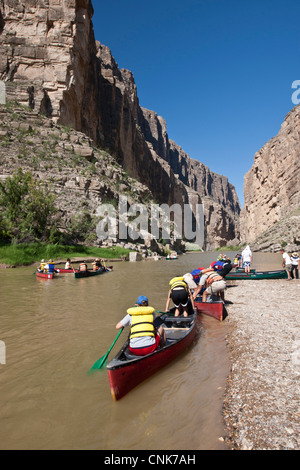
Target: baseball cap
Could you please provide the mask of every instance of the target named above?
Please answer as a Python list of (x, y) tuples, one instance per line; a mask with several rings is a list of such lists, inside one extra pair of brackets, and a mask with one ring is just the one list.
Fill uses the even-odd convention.
[(141, 302), (147, 302), (148, 304), (148, 298), (142, 295), (143, 296), (139, 296), (136, 303), (140, 305), (143, 303)]

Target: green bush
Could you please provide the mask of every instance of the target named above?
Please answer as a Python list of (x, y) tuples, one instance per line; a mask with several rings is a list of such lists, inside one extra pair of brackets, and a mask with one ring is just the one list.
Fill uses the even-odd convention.
[(50, 192), (48, 187), (44, 184), (39, 183), (35, 180), (30, 172), (23, 173), (22, 169), (19, 168), (13, 176), (6, 179), (5, 183), (0, 183), (0, 200), (1, 216), (0, 225), (2, 234), (1, 238), (7, 238), (8, 235), (18, 241), (21, 241), (25, 239), (38, 240), (42, 239), (47, 240), (52, 219), (57, 210), (55, 206), (55, 196)]

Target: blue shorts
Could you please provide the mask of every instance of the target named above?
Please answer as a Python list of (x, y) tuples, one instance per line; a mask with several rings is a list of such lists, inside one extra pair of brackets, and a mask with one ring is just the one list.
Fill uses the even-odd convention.
[(246, 267), (250, 267), (251, 263), (250, 261), (247, 261), (243, 263), (243, 266)]

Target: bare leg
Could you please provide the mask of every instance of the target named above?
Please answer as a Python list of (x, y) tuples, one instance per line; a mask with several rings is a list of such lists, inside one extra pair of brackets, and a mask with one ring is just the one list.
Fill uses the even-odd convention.
[(161, 325), (158, 330), (158, 334), (159, 334), (161, 338), (160, 341), (160, 347), (163, 347), (166, 343), (166, 335), (163, 327)]
[(208, 294), (206, 290), (205, 290), (203, 294), (202, 295), (202, 302), (204, 302), (204, 304), (207, 300), (207, 298)]
[(183, 315), (184, 317), (188, 317), (188, 307), (186, 306), (187, 307), (183, 307)]
[(175, 315), (175, 317), (179, 317), (180, 311), (180, 309), (178, 308), (176, 308), (175, 313), (174, 317)]

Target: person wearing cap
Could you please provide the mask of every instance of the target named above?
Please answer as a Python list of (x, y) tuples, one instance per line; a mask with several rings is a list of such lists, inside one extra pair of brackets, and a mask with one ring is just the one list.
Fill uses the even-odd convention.
[(46, 264), (44, 259), (42, 259), (40, 264), (38, 268), (37, 267), (37, 271), (42, 273), (42, 271), (43, 273), (46, 265)]
[(201, 278), (198, 287), (194, 293), (194, 297), (195, 299), (203, 287), (205, 289), (202, 295), (202, 301), (204, 304), (207, 300), (207, 296), (216, 295), (220, 297), (223, 302), (225, 302), (225, 294), (226, 284), (225, 279), (221, 276), (213, 269), (209, 267), (210, 268), (204, 269), (201, 273)]
[(157, 330), (154, 325), (155, 315), (155, 309), (149, 306), (148, 298), (142, 295), (137, 300), (135, 307), (128, 310), (126, 316), (116, 325), (116, 329), (120, 329), (129, 326), (131, 327), (130, 336), (129, 348), (132, 353), (138, 356), (144, 356), (153, 352), (159, 347), (163, 347), (166, 343), (166, 338), (164, 329), (160, 326)]
[(44, 272), (49, 273), (53, 273), (54, 271), (55, 265), (54, 267), (53, 261), (51, 258), (46, 265), (44, 267)]
[[(298, 253), (294, 252), (291, 256), (290, 258), (292, 263), (292, 268), (291, 275), (293, 279), (299, 279), (300, 260)], [(295, 272), (295, 277), (294, 275)]]
[(224, 261), (223, 266), (219, 267), (219, 266), (214, 265), (213, 269), (223, 278), (225, 278), (227, 274), (231, 271), (233, 267), (229, 258), (226, 258)]

